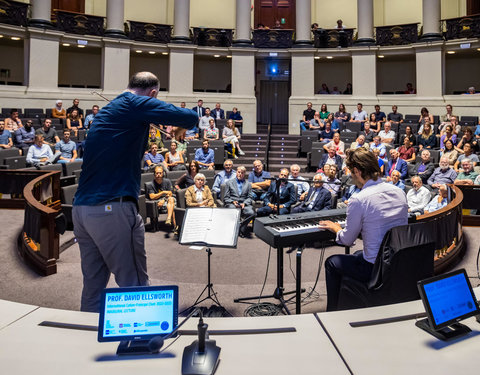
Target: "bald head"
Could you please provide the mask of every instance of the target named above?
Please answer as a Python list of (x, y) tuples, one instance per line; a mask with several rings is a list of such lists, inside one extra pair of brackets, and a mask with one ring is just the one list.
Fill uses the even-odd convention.
[(138, 72), (133, 75), (130, 79), (127, 89), (133, 92), (138, 95), (149, 96), (155, 97), (158, 93), (159, 87), (159, 80), (153, 73), (144, 71), (145, 72)]

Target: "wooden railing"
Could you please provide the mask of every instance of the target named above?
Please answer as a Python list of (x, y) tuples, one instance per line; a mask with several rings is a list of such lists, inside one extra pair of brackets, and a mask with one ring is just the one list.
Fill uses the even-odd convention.
[(69, 33), (87, 35), (104, 36), (104, 27), (105, 21), (104, 17), (89, 15), (81, 13), (69, 12), (61, 10), (55, 10), (56, 25), (57, 29)]
[(321, 29), (313, 30), (314, 40), (314, 48), (335, 48), (339, 47), (344, 48), (349, 47), (353, 45), (353, 39), (354, 29)]
[(255, 48), (290, 48), (293, 46), (293, 42), (294, 30), (286, 29), (275, 29), (269, 30), (261, 29), (253, 30), (253, 35), (252, 40), (254, 44)]
[(0, 0), (0, 23), (9, 24), (20, 26), (27, 26), (27, 15), (29, 4), (21, 2), (14, 1), (8, 0)]
[(162, 24), (148, 23), (133, 21), (128, 21), (129, 27), (127, 34), (129, 38), (133, 40), (140, 41), (155, 43), (170, 43), (171, 37), (172, 26)]
[(228, 29), (206, 28), (193, 27), (193, 43), (200, 46), (228, 47), (232, 46), (232, 39), (233, 29)]
[(394, 45), (404, 45), (418, 42), (418, 23), (407, 24), (376, 27), (376, 44), (381, 46)]
[(476, 38), (480, 37), (480, 13), (479, 14), (467, 16), (442, 20), (445, 39), (447, 40), (467, 38)]

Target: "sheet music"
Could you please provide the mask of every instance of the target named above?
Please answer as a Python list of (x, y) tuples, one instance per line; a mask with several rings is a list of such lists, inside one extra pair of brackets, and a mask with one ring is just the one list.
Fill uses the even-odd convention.
[(237, 231), (239, 219), (240, 210), (217, 208), (196, 208), (192, 209), (187, 209), (183, 225), (180, 241), (181, 244), (202, 243), (206, 245), (223, 246), (231, 247), (236, 246)]

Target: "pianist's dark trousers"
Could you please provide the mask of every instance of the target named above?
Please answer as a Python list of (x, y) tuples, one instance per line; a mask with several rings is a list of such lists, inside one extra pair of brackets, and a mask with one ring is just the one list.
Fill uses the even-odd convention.
[(338, 301), (342, 278), (348, 276), (359, 281), (364, 282), (370, 280), (373, 268), (373, 264), (366, 261), (363, 257), (363, 251), (358, 251), (350, 255), (342, 254), (330, 256), (325, 263), (326, 284), (327, 292), (327, 311), (336, 311), (338, 308)]

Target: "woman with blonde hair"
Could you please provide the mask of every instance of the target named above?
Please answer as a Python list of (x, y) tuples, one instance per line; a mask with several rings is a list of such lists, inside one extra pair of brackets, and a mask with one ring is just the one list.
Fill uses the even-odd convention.
[(67, 117), (67, 120), (66, 125), (69, 130), (73, 131), (75, 136), (78, 136), (78, 130), (83, 128), (82, 124), (82, 120), (77, 109), (73, 109)]
[(241, 149), (239, 144), (240, 134), (238, 130), (237, 128), (236, 130), (235, 124), (233, 120), (229, 119), (227, 122), (226, 126), (224, 128), (222, 133), (222, 137), (224, 141), (224, 143), (231, 143), (234, 149), (232, 153), (234, 158), (239, 158), (235, 154), (235, 150), (237, 150), (239, 155), (245, 155), (243, 151)]
[(418, 137), (417, 142), (420, 151), (424, 148), (431, 149), (435, 147), (437, 139), (433, 131), (433, 129), (429, 120), (426, 120), (424, 124), (423, 129), (421, 133)]

